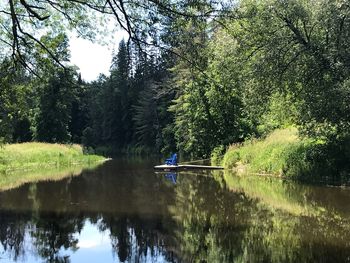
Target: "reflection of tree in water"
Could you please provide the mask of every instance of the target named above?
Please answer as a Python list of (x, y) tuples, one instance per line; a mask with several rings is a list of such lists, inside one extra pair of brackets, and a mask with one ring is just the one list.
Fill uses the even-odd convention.
[(127, 218), (123, 217), (121, 218), (115, 218), (114, 220), (110, 218), (109, 219), (105, 219), (103, 220), (110, 230), (111, 236), (111, 241), (113, 249), (113, 251), (117, 251), (118, 257), (121, 262), (125, 262), (130, 256), (130, 252), (132, 244), (131, 241), (131, 237), (128, 230)]
[[(69, 178), (56, 184), (49, 183), (49, 182), (35, 185), (37, 187), (29, 187), (29, 198), (32, 202), (32, 223), (35, 227), (33, 231), (30, 232), (37, 254), (48, 262), (69, 262), (69, 255), (62, 253), (62, 249), (69, 249), (73, 251), (77, 250), (78, 239), (74, 235), (82, 230), (85, 218), (79, 212), (79, 210), (69, 212), (65, 211), (68, 206), (72, 201), (70, 185), (71, 185), (71, 179)], [(48, 199), (48, 192), (50, 196)]]
[(15, 261), (24, 256), (25, 252), (24, 245), (24, 239), (27, 228), (27, 221), (29, 218), (24, 214), (20, 213), (8, 212), (2, 211), (0, 218), (0, 242), (3, 247), (4, 251), (8, 254), (9, 258), (11, 258)]
[[(55, 184), (55, 189), (51, 189), (56, 193), (54, 200), (61, 200), (64, 195), (63, 201), (59, 201), (54, 204), (48, 201), (41, 203), (42, 207), (51, 207), (55, 205), (55, 210), (62, 211), (68, 207), (71, 202), (77, 205), (75, 209), (83, 211), (86, 218), (89, 218), (91, 223), (97, 225), (100, 231), (109, 231), (114, 254), (123, 262), (127, 260), (131, 261), (142, 262), (146, 257), (154, 258), (161, 256), (171, 262), (175, 261), (169, 248), (175, 246), (173, 237), (174, 223), (167, 209), (168, 205), (174, 202), (174, 196), (173, 187), (163, 183), (153, 172), (147, 173), (137, 167), (133, 169), (128, 168), (124, 173), (120, 168), (117, 169), (112, 165), (108, 163), (96, 171), (94, 175), (84, 174), (82, 176), (74, 178), (68, 185)], [(45, 186), (45, 190), (50, 189), (50, 186)], [(40, 199), (44, 199), (43, 195)]]
[[(229, 186), (220, 176), (214, 179), (200, 174), (182, 173), (177, 177), (177, 185), (173, 184), (162, 175), (127, 169), (124, 173), (106, 165), (92, 176), (88, 174), (54, 183), (47, 182), (24, 186), (15, 190), (0, 194), (0, 243), (13, 260), (24, 257), (27, 248), (24, 242), (32, 242), (32, 249), (37, 256), (48, 262), (69, 262), (70, 250), (76, 250), (79, 236), (75, 235), (82, 230), (87, 219), (101, 231), (108, 231), (114, 255), (122, 262), (142, 262), (161, 258), (169, 262), (279, 262), (346, 261), (350, 256), (350, 225), (348, 208), (340, 214), (332, 212), (331, 206), (321, 206), (328, 198), (317, 199), (315, 190), (302, 191), (297, 187), (281, 184), (235, 181)], [(311, 214), (309, 205), (303, 204), (300, 210), (299, 200), (310, 196), (314, 202)], [(305, 210), (310, 213), (300, 215), (296, 212)], [(281, 211), (284, 206), (287, 211)], [(268, 202), (274, 204), (269, 207)]]
[(164, 229), (164, 224), (168, 225), (172, 223), (163, 221), (165, 220), (152, 218), (153, 219), (140, 218), (137, 216), (121, 217), (115, 218), (117, 217), (104, 217), (99, 223), (100, 230), (110, 229), (111, 241), (113, 251), (118, 257), (121, 262), (145, 262), (146, 257), (155, 259), (157, 256), (161, 256), (166, 259), (167, 262), (178, 262), (172, 253), (170, 244), (174, 241), (171, 235), (168, 234), (169, 229)]
[[(156, 258), (158, 255), (170, 262), (175, 262), (170, 248), (174, 246), (173, 232), (175, 223), (171, 218), (168, 211), (167, 206), (174, 202), (174, 194), (172, 186), (163, 183), (153, 172), (147, 173), (139, 169), (129, 170), (126, 175), (122, 174), (115, 174), (115, 168), (106, 166), (102, 173), (105, 178), (104, 180), (100, 180), (93, 185), (99, 189), (103, 189), (101, 199), (108, 207), (109, 211), (115, 209), (114, 213), (104, 213), (99, 222), (99, 229), (104, 230), (109, 230), (111, 235), (111, 241), (114, 252), (121, 262), (129, 261), (134, 262), (144, 262), (146, 257)], [(111, 185), (118, 185), (118, 190), (111, 188)]]
[(181, 257), (186, 262), (233, 262), (237, 257), (243, 253), (241, 244), (246, 230), (249, 226), (250, 216), (257, 203), (246, 198), (244, 194), (240, 193), (232, 193), (222, 188), (219, 183), (215, 182), (212, 178), (190, 174), (182, 174), (178, 178), (178, 183), (176, 189), (176, 203), (170, 210), (180, 226), (177, 232), (177, 240)]
[(74, 236), (74, 234), (80, 232), (83, 226), (83, 219), (81, 218), (68, 215), (48, 214), (39, 214), (39, 218), (33, 219), (31, 213), (25, 213), (21, 214), (13, 212), (13, 211), (6, 213), (2, 211), (0, 219), (0, 240), (4, 250), (13, 261), (17, 261), (20, 258), (25, 258), (25, 247), (26, 249), (25, 238), (26, 234), (29, 234), (32, 240), (33, 246), (37, 254), (47, 262), (69, 262), (69, 259), (67, 255), (62, 255), (62, 248), (66, 249), (77, 250), (76, 246), (78, 241)]
[[(66, 179), (55, 183), (47, 182), (38, 183), (35, 187), (25, 186), (0, 196), (0, 201), (9, 206), (21, 209), (27, 209), (28, 213), (27, 217), (23, 224), (31, 227), (29, 231), (35, 254), (48, 262), (69, 262), (68, 256), (69, 252), (65, 253), (64, 249), (76, 250), (78, 241), (75, 234), (79, 233), (83, 227), (84, 220), (88, 219), (102, 231), (109, 230), (113, 250), (121, 261), (130, 259), (140, 261), (147, 257), (155, 258), (160, 255), (164, 258), (171, 258), (171, 253), (168, 253), (164, 244), (169, 243), (167, 231), (170, 224), (167, 204), (172, 202), (173, 194), (169, 186), (162, 184), (153, 173), (146, 178), (145, 174), (128, 170), (128, 174), (115, 174), (115, 169), (107, 166), (105, 170), (96, 171), (98, 175), (82, 176), (72, 179)], [(20, 229), (20, 222), (15, 217), (13, 223), (15, 231)], [(2, 230), (9, 224), (5, 222), (0, 226)], [(10, 242), (9, 236), (4, 236), (4, 242)], [(21, 241), (19, 240), (15, 243), (20, 247)], [(118, 184), (118, 191), (114, 188)]]
[[(305, 186), (272, 178), (268, 179), (259, 177), (226, 177), (230, 190), (237, 193), (244, 192), (247, 197), (258, 204), (251, 211), (251, 218), (249, 222), (249, 226), (245, 232), (241, 245), (245, 252), (238, 256), (234, 262), (344, 262), (350, 258), (350, 241), (348, 237), (350, 233), (350, 217), (333, 205), (339, 205), (339, 200), (333, 195), (340, 194), (343, 198), (343, 193), (332, 188), (328, 189), (324, 188)], [(324, 196), (330, 191), (335, 201), (330, 202)]]
[[(41, 257), (47, 262), (69, 262), (68, 255), (61, 255), (63, 249), (67, 249), (76, 250), (77, 239), (73, 235), (82, 229), (84, 217), (80, 216), (78, 211), (74, 214), (57, 212), (65, 209), (66, 204), (70, 202), (69, 191), (67, 187), (70, 181), (66, 179), (65, 183), (58, 183), (55, 188), (46, 187), (50, 183), (36, 184), (27, 184), (17, 189), (0, 194), (0, 202), (6, 203), (10, 207), (14, 207), (7, 213), (1, 210), (0, 225), (0, 236), (4, 249), (8, 254), (13, 251), (10, 257), (16, 262), (19, 255), (25, 258), (25, 246), (24, 241), (26, 235), (31, 238), (33, 252)], [(23, 215), (20, 216), (16, 213), (16, 209), (23, 211)], [(54, 212), (45, 212), (49, 206)], [(66, 200), (63, 202), (55, 202), (55, 200)]]
[(33, 239), (33, 243), (36, 248), (38, 255), (49, 262), (69, 262), (69, 256), (62, 254), (62, 249), (69, 249), (73, 251), (77, 251), (77, 247), (78, 239), (74, 235), (75, 233), (79, 233), (83, 227), (84, 223), (84, 219), (79, 217), (68, 215), (51, 214), (49, 215), (41, 215), (39, 219), (34, 226), (36, 226), (35, 230), (30, 233)]
[[(316, 214), (302, 215), (296, 215), (270, 207), (266, 202), (262, 202), (257, 198), (249, 196), (247, 189), (238, 188), (234, 191), (229, 191), (226, 187), (224, 182), (219, 180), (216, 182), (211, 178), (188, 173), (179, 175), (176, 190), (176, 203), (169, 209), (178, 223), (176, 233), (177, 243), (179, 247), (178, 256), (186, 262), (343, 262), (350, 258), (350, 221), (349, 217), (342, 217), (332, 210), (328, 211), (319, 207)], [(266, 192), (272, 199), (273, 192)], [(263, 189), (264, 185), (259, 188)], [(286, 192), (286, 196), (290, 193)]]
[[(62, 252), (62, 248), (76, 249), (77, 240), (73, 235), (83, 228), (83, 219), (88, 217), (102, 230), (110, 230), (112, 246), (120, 261), (137, 261), (142, 262), (148, 255), (152, 258), (160, 254), (170, 262), (177, 262), (179, 257), (184, 261), (210, 260), (232, 261), (236, 253), (240, 253), (239, 244), (242, 237), (242, 232), (246, 227), (246, 222), (240, 217), (235, 216), (232, 208), (239, 205), (243, 196), (227, 192), (211, 179), (193, 176), (181, 177), (181, 183), (176, 188), (176, 195), (173, 191), (173, 186), (162, 181), (161, 177), (150, 177), (146, 180), (137, 174), (132, 174), (126, 179), (118, 180), (121, 191), (116, 191), (108, 187), (108, 183), (99, 182), (93, 177), (94, 182), (91, 186), (89, 182), (79, 183), (81, 189), (85, 189), (83, 193), (75, 194), (74, 202), (82, 203), (78, 196), (89, 196), (92, 186), (102, 190), (100, 198), (93, 203), (93, 199), (88, 202), (94, 207), (110, 200), (119, 200), (123, 203), (115, 203), (117, 211), (110, 213), (103, 213), (98, 216), (92, 213), (79, 216), (78, 209), (77, 213), (67, 213), (63, 212), (73, 197), (67, 185), (62, 183), (55, 184), (55, 189), (44, 184), (36, 188), (35, 195), (32, 190), (30, 195), (38, 212), (34, 213), (31, 224), (34, 226), (31, 235), (38, 255), (49, 262), (65, 262), (69, 260)], [(51, 200), (47, 199), (45, 193), (48, 189), (52, 191), (52, 195), (55, 200), (62, 200), (55, 203)], [(44, 211), (51, 206), (54, 211), (63, 211), (49, 213)], [(250, 209), (247, 209), (244, 214), (248, 219)], [(107, 206), (109, 211), (113, 208), (110, 202)], [(180, 220), (174, 220), (172, 216), (179, 216)], [(233, 220), (237, 221), (234, 225)]]

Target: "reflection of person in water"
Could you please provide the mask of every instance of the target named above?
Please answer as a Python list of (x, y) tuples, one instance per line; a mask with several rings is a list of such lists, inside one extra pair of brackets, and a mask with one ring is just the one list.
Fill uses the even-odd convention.
[(177, 174), (175, 173), (168, 173), (164, 176), (174, 184), (176, 184), (177, 178)]

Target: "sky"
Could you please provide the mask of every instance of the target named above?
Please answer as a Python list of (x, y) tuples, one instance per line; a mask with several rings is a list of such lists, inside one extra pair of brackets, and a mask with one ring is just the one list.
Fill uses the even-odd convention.
[(127, 33), (123, 31), (116, 31), (114, 36), (110, 38), (107, 45), (102, 45), (97, 43), (93, 43), (90, 41), (82, 38), (78, 38), (75, 34), (71, 34), (70, 37), (71, 63), (79, 67), (82, 78), (86, 81), (91, 81), (96, 80), (101, 73), (109, 76), (109, 69), (111, 64), (112, 58), (113, 50), (117, 50), (119, 42), (123, 39), (127, 40)]

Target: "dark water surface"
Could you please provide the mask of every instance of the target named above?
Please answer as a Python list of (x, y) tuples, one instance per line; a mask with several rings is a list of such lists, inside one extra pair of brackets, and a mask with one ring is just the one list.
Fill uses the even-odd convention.
[(208, 262), (350, 262), (350, 189), (301, 185), (276, 179), (252, 176), (238, 177), (222, 171), (208, 172), (183, 172), (179, 174), (155, 174), (153, 168), (154, 162), (139, 162), (115, 160), (104, 164), (93, 171), (85, 171), (79, 176), (69, 177), (60, 181), (32, 183), (0, 193), (0, 262)]

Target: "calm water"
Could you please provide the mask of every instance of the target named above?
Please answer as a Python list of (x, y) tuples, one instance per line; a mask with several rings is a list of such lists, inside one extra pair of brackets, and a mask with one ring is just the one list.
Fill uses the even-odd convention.
[(152, 168), (155, 162), (109, 161), (93, 171), (85, 171), (81, 175), (54, 182), (42, 182), (23, 185), (16, 189), (0, 192), (0, 262), (203, 262), (350, 262), (350, 190), (341, 188), (306, 186), (269, 178), (251, 176), (239, 177), (221, 171), (211, 172), (186, 172), (178, 174), (155, 174)]

